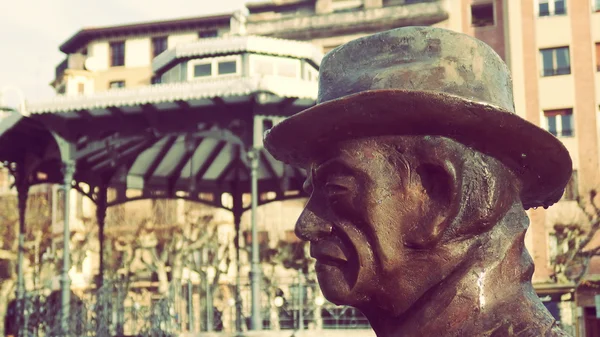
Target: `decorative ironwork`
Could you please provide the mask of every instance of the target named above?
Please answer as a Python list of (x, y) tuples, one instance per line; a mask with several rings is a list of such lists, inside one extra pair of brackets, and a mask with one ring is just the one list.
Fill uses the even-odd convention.
[[(101, 288), (77, 294), (71, 292), (71, 304), (70, 308), (68, 336), (93, 336), (102, 337), (125, 336), (156, 337), (177, 336), (185, 332), (197, 332), (210, 331), (230, 334), (235, 332), (235, 301), (231, 299), (218, 304), (206, 300), (204, 284), (181, 283), (173, 282), (167, 294), (152, 300), (143, 301), (141, 297), (135, 294), (138, 289), (125, 293), (126, 283), (119, 281), (106, 281)], [(311, 281), (305, 283), (296, 279), (272, 279), (269, 286), (262, 286), (263, 299), (261, 306), (263, 329), (272, 330), (369, 329), (369, 324), (365, 317), (355, 308), (336, 306), (324, 300), (316, 283)], [(57, 291), (47, 294), (41, 291), (31, 291), (26, 293), (22, 302), (15, 300), (10, 303), (7, 313), (6, 322), (23, 322), (19, 324), (7, 324), (6, 332), (15, 336), (39, 337), (64, 336), (61, 326), (61, 292)], [(247, 330), (250, 325), (250, 286), (246, 281), (241, 288), (242, 313), (242, 330)], [(23, 308), (21, 320), (17, 320), (20, 308)], [(234, 285), (223, 285), (227, 288)]]

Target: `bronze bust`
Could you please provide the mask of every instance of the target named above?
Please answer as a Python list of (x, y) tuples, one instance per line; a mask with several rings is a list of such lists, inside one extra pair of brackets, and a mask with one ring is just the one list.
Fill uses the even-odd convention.
[(567, 150), (555, 137), (515, 114), (509, 70), (499, 56), (486, 44), (466, 35), (433, 27), (405, 27), (354, 40), (328, 53), (321, 65), (318, 104), (283, 121), (265, 135), (265, 145), (274, 158), (306, 169), (308, 177), (305, 186), (310, 198), (296, 225), (297, 236), (310, 242), (320, 286), (326, 298), (335, 303), (354, 306), (364, 313), (378, 336), (565, 336), (536, 295), (532, 286), (533, 262), (524, 246), (524, 237), (529, 221), (525, 210), (534, 207), (548, 207), (560, 199), (571, 174), (572, 164)]

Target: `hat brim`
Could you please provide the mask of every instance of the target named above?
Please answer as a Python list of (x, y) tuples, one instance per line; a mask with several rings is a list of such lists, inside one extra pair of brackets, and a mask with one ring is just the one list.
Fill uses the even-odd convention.
[(572, 163), (568, 151), (555, 136), (512, 113), (494, 106), (439, 92), (388, 89), (366, 91), (316, 105), (286, 119), (267, 132), (265, 136), (265, 147), (276, 159), (295, 166), (305, 167), (321, 155), (324, 148), (343, 140), (384, 135), (434, 135), (448, 137), (499, 160), (513, 170), (523, 183), (521, 198), (524, 208), (543, 206), (547, 207), (560, 200), (572, 173)]

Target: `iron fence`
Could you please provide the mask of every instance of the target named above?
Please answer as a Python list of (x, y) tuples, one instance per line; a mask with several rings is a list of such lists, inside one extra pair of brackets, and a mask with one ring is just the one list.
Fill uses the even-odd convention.
[[(118, 336), (161, 337), (176, 336), (182, 333), (211, 331), (231, 333), (250, 329), (250, 285), (245, 281), (238, 290), (234, 285), (222, 285), (219, 290), (207, 292), (205, 285), (188, 283), (172, 283), (167, 294), (158, 297), (155, 289), (130, 289), (126, 294), (124, 285), (119, 282), (106, 282), (105, 286), (97, 290), (89, 290), (77, 294), (72, 292), (67, 332), (61, 330), (61, 301), (60, 290), (51, 293), (37, 292), (27, 292), (22, 302), (13, 301), (9, 306), (6, 319), (6, 334), (22, 337), (85, 336), (111, 337)], [(355, 308), (336, 306), (324, 300), (316, 283), (299, 279), (273, 281), (263, 287), (262, 300), (262, 311), (263, 329), (270, 330), (357, 329), (369, 329), (369, 324), (365, 317)]]

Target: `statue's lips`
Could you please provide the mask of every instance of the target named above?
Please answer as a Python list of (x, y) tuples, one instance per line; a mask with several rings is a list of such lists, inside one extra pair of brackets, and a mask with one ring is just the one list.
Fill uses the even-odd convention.
[(344, 253), (340, 244), (329, 240), (322, 240), (315, 242), (311, 242), (310, 249), (310, 255), (318, 261), (324, 264), (338, 265), (348, 262), (346, 255)]

